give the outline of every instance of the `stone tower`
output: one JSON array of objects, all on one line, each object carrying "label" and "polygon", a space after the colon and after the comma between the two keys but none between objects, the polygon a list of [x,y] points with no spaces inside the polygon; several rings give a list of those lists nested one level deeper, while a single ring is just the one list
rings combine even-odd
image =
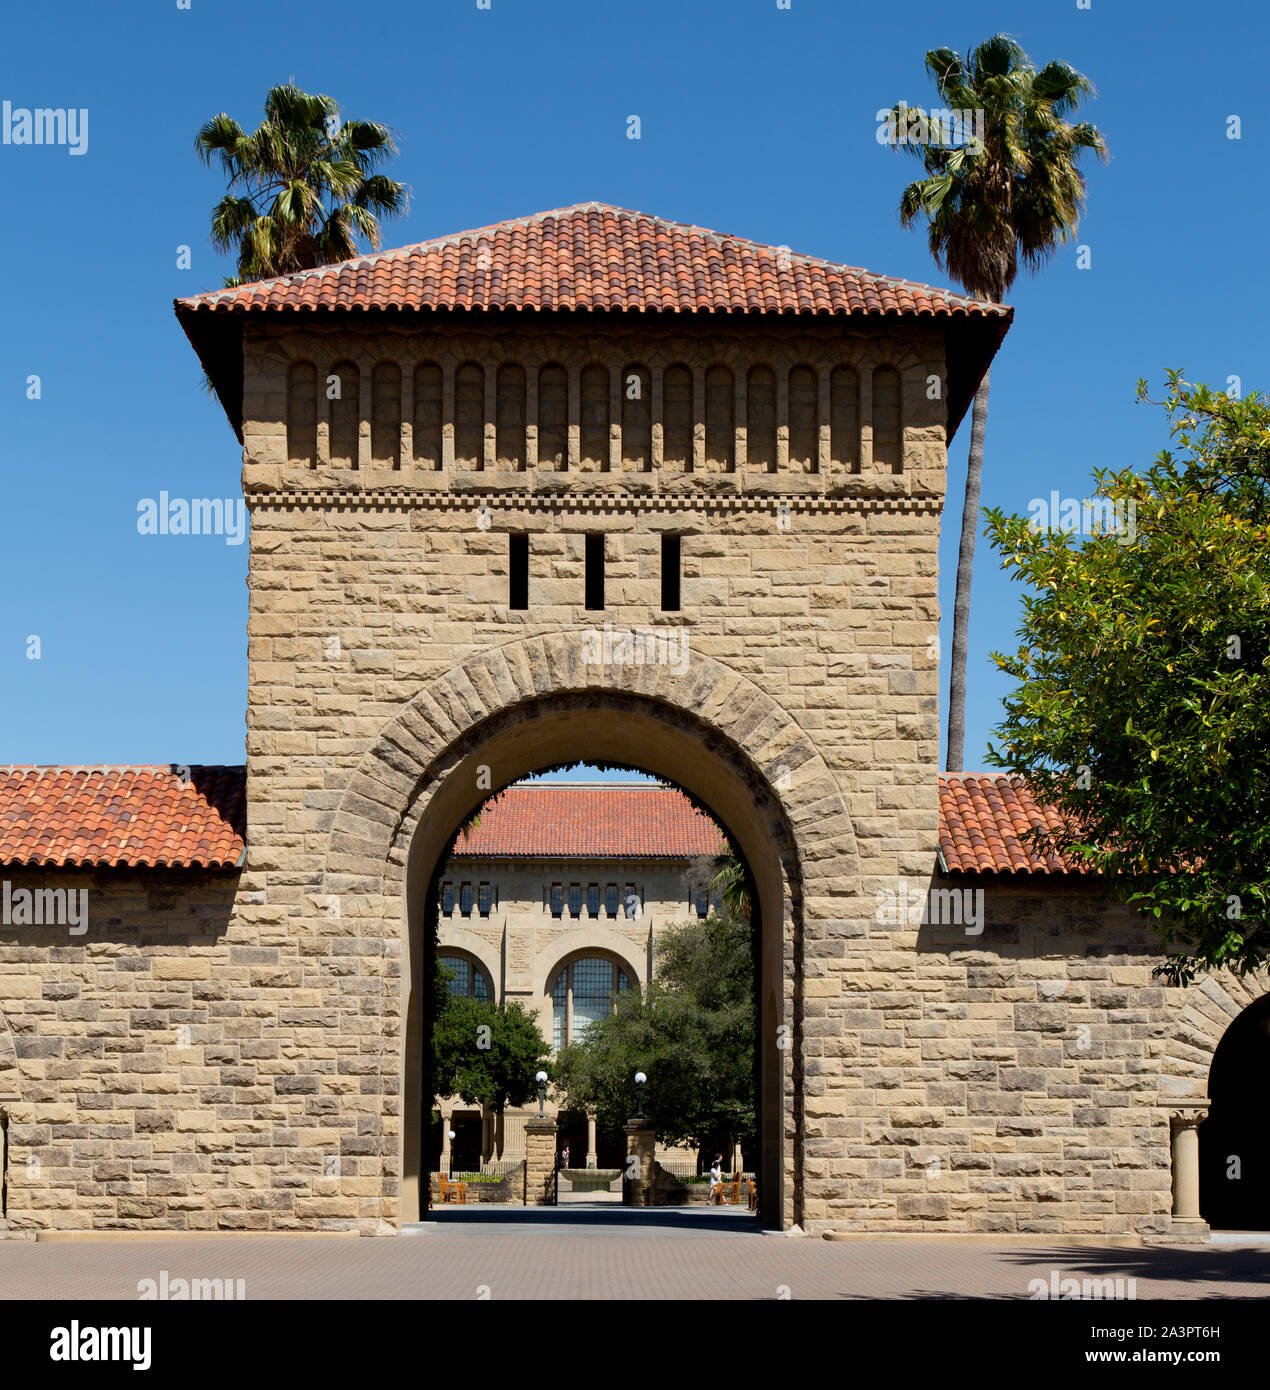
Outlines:
[{"label": "stone tower", "polygon": [[938,818],[937,551],[947,446],[1011,320],[1010,309],[602,204],[584,204],[176,304],[243,447],[242,484],[251,515],[246,860],[232,926],[278,965],[243,1006],[243,1029],[272,1027],[296,1059],[296,1073],[274,1098],[274,1143],[286,1132],[292,1179],[339,1156],[338,1175],[313,1184],[310,1212],[334,1224],[396,1223],[418,1215],[421,1117],[419,995],[427,886],[457,826],[490,792],[540,767],[578,759],[630,764],[675,781],[710,806],[746,856],[756,880],[762,936],[762,1183],[766,1219],[815,1229],[844,1214],[844,1181],[880,1110],[857,1073],[886,1062],[885,982],[896,956],[895,928],[874,923],[879,888],[934,869]]}]

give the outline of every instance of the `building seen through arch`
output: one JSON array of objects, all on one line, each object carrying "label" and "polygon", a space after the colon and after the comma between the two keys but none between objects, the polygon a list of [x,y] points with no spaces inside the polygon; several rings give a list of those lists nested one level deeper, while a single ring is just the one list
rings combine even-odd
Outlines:
[{"label": "building seen through arch", "polygon": [[[712,886],[714,858],[725,849],[722,831],[678,789],[654,782],[532,781],[512,785],[486,804],[474,829],[458,838],[450,859],[440,868],[438,961],[453,975],[449,990],[501,1004],[518,1002],[537,1014],[544,1041],[553,1052],[582,1037],[588,1024],[611,1010],[617,994],[644,991],[652,974],[657,937],[667,926],[705,918],[720,905]],[[494,1159],[513,1160],[524,1156],[524,1118],[537,1104],[495,1115],[452,1097],[441,1099],[431,1135],[430,1166],[458,1171]],[[558,1152],[568,1146],[570,1167],[621,1168],[625,1152],[622,1133],[598,1133],[594,1119],[567,1111],[559,1117]],[[674,1157],[693,1162],[696,1156],[680,1150]],[[555,1099],[547,1100],[547,1113],[558,1115]],[[737,1066],[751,1067],[753,1058],[743,1057]]]}]

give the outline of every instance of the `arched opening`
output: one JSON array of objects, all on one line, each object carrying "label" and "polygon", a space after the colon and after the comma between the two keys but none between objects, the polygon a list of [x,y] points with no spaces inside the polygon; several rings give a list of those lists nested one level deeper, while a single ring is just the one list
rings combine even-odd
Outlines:
[{"label": "arched opening", "polygon": [[294,467],[311,468],[316,466],[317,398],[317,374],[315,364],[305,361],[291,363],[288,373],[287,400],[287,451],[289,464]]},{"label": "arched opening", "polygon": [[346,360],[334,365],[327,379],[326,392],[329,408],[329,459],[331,467],[350,470],[357,469],[359,460],[360,373],[356,363]]},{"label": "arched opening", "polygon": [[382,362],[375,365],[372,374],[371,460],[373,466],[396,469],[400,467],[401,399],[401,368],[395,362]]},{"label": "arched opening", "polygon": [[889,366],[879,366],[874,370],[872,378],[872,423],[873,459],[878,471],[889,469],[892,474],[903,473],[903,435],[901,378],[897,370]]},{"label": "arched opening", "polygon": [[811,366],[799,365],[790,370],[788,382],[789,443],[789,467],[791,472],[811,474],[819,471],[819,396],[817,374]]},{"label": "arched opening", "polygon": [[1244,1009],[1229,1026],[1215,1050],[1209,1076],[1210,1112],[1199,1128],[1201,1215],[1214,1230],[1270,1230],[1270,1106],[1266,1102],[1266,1087],[1270,1077],[1270,993]]},{"label": "arched opening", "polygon": [[677,706],[633,693],[588,691],[585,700],[576,695],[550,696],[506,709],[472,728],[447,751],[443,771],[421,787],[410,818],[414,825],[405,872],[405,903],[408,946],[402,974],[407,1006],[403,1045],[402,1219],[420,1219],[421,1155],[426,1102],[431,1099],[424,1064],[428,1048],[426,1000],[431,997],[429,923],[438,919],[441,869],[448,859],[460,828],[492,794],[543,768],[586,761],[608,767],[636,768],[679,787],[710,812],[748,868],[751,891],[757,1006],[758,1176],[761,1218],[766,1225],[787,1226],[800,1220],[801,1195],[792,1179],[801,1163],[799,1124],[801,1077],[795,1066],[800,999],[794,960],[801,938],[802,887],[794,834],[777,794],[739,748]]},{"label": "arched opening", "polygon": [[485,369],[478,363],[469,361],[460,364],[455,373],[454,384],[454,460],[456,469],[467,471],[482,471],[484,466],[485,380]]}]

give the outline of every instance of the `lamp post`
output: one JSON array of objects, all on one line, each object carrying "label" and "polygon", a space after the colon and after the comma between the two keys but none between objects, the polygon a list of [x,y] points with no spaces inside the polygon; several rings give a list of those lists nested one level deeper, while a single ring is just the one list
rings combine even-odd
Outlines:
[{"label": "lamp post", "polygon": [[453,1176],[453,1142],[456,1136],[455,1131],[448,1129],[447,1134],[449,1155],[448,1170],[448,1176]]},{"label": "lamp post", "polygon": [[547,1079],[547,1073],[541,1070],[536,1073],[536,1080],[538,1087],[539,1109],[539,1116],[544,1115],[545,1089]]},{"label": "lamp post", "polygon": [[638,1107],[637,1118],[644,1119],[644,1089],[647,1079],[646,1074],[641,1071],[637,1071],[634,1078],[637,1089]]}]

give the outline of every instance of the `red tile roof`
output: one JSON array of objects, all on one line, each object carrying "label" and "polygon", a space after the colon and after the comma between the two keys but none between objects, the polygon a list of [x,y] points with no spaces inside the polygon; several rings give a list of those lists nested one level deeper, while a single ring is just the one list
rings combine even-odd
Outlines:
[{"label": "red tile roof", "polygon": [[1010,317],[1013,310],[947,290],[889,277],[707,229],[600,203],[581,203],[311,270],[177,300],[177,309],[219,312],[407,309],[568,310],[954,316]]},{"label": "red tile roof", "polygon": [[543,783],[511,786],[483,809],[479,823],[466,838],[461,835],[453,850],[457,857],[682,858],[719,854],[724,848],[720,829],[679,790],[648,784],[624,785]]},{"label": "red tile roof", "polygon": [[245,843],[245,768],[197,765],[188,769],[188,779],[173,765],[116,767],[21,766],[0,768],[0,863],[17,866],[101,866],[230,868],[239,862]]},{"label": "red tile roof", "polygon": [[[237,865],[245,845],[245,768],[221,766],[191,766],[187,781],[172,764],[122,767],[0,767],[0,864],[15,866],[101,866],[227,868]],[[460,857],[692,857],[718,853],[722,839],[713,822],[674,788],[541,783],[510,787],[483,811],[480,823],[454,850]],[[1054,807],[1040,807],[1020,780],[1002,773],[940,775],[939,847],[949,872],[1028,874],[1089,873],[1084,863],[1066,863],[1052,854],[1042,858],[1023,838],[1034,824],[1056,829],[1061,823]]]},{"label": "red tile roof", "polygon": [[940,774],[939,848],[949,871],[957,872],[1036,874],[1092,873],[1083,861],[1065,860],[1052,853],[1041,856],[1025,836],[1036,825],[1053,831],[1062,828],[1062,818],[1053,806],[1039,806],[1022,779],[1005,774]]}]

